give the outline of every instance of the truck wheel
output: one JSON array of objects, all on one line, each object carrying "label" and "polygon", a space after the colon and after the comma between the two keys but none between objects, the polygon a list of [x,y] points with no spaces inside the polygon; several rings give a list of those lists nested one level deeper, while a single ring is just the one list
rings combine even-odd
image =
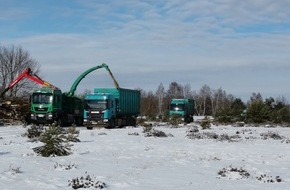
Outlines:
[{"label": "truck wheel", "polygon": [[92,130],[94,128],[92,126],[88,126],[86,127],[88,130]]},{"label": "truck wheel", "polygon": [[65,124],[63,118],[64,117],[59,117],[61,118],[58,118],[57,124],[61,127],[65,126]]},{"label": "truck wheel", "polygon": [[83,126],[83,117],[79,117],[79,126]]},{"label": "truck wheel", "polygon": [[190,117],[187,117],[183,120],[185,120],[185,123],[189,124],[191,121],[190,122]]},{"label": "truck wheel", "polygon": [[75,117],[73,123],[74,125],[79,126],[79,122],[80,122],[78,117]]},{"label": "truck wheel", "polygon": [[115,119],[113,118],[109,120],[108,127],[106,128],[115,128]]}]

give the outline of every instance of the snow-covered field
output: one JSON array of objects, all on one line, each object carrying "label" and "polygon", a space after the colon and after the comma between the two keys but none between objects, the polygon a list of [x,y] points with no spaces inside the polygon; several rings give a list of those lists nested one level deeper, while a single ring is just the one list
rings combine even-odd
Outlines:
[{"label": "snow-covered field", "polygon": [[[209,130],[203,130],[199,128],[199,132],[188,132],[190,126],[184,126],[177,128],[171,128],[167,126],[157,126],[153,129],[165,132],[170,137],[146,137],[142,127],[134,128],[130,127],[119,129],[100,129],[88,130],[84,128],[78,128],[80,132],[79,138],[82,142],[72,143],[73,154],[62,157],[40,157],[31,149],[43,144],[39,142],[28,142],[28,138],[22,136],[28,129],[21,126],[0,126],[0,189],[27,190],[34,190],[73,189],[70,184],[73,179],[89,176],[94,183],[106,184],[105,189],[141,190],[146,189],[170,190],[183,189],[223,190],[230,189],[241,190],[250,189],[267,190],[290,189],[290,128],[244,127],[214,126]],[[205,137],[204,132],[219,135],[212,138],[196,139],[188,138],[189,134],[200,134],[194,137]]]}]

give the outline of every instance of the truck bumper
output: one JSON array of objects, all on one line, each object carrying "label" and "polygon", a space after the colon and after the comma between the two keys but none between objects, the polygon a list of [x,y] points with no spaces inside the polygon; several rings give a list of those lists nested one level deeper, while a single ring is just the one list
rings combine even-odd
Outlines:
[{"label": "truck bumper", "polygon": [[31,113],[30,119],[32,123],[37,124],[50,124],[54,122],[55,120],[55,116],[54,118],[53,114],[49,113],[42,114],[36,113],[38,114],[34,113]]},{"label": "truck bumper", "polygon": [[109,124],[108,120],[99,120],[101,121],[90,120],[84,119],[84,126],[88,127],[86,128],[101,127],[108,127],[109,125]]}]

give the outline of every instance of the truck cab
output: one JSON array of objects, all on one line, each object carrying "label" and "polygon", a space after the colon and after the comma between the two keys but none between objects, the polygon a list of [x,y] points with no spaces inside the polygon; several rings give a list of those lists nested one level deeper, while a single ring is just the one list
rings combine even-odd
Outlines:
[{"label": "truck cab", "polygon": [[170,104],[169,113],[170,117],[175,117],[173,116],[180,117],[181,117],[184,122],[187,123],[193,122],[194,108],[194,100],[192,99],[172,99]]},{"label": "truck cab", "polygon": [[114,120],[116,116],[116,103],[115,98],[112,94],[98,93],[94,93],[92,94],[88,94],[85,96],[84,105],[84,124],[88,126],[93,125],[105,126],[106,127],[110,126]]},{"label": "truck cab", "polygon": [[62,94],[61,90],[57,89],[52,89],[48,87],[43,87],[39,89],[34,91],[31,96],[30,100],[31,104],[30,110],[31,114],[30,118],[32,123],[41,124],[49,123],[53,123],[56,120],[62,109]]}]

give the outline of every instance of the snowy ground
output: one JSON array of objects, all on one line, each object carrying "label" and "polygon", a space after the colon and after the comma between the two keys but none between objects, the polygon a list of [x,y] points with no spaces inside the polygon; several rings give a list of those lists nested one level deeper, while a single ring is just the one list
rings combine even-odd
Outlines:
[{"label": "snowy ground", "polygon": [[[89,176],[96,182],[100,181],[107,185],[106,189],[142,190],[147,189],[169,190],[182,189],[224,190],[231,189],[239,190],[250,189],[267,190],[290,189],[290,128],[270,128],[262,127],[256,128],[246,127],[214,126],[209,130],[199,130],[199,133],[208,132],[220,135],[223,134],[239,136],[231,141],[214,139],[191,139],[187,137],[189,126],[185,126],[177,128],[171,128],[167,126],[154,127],[155,129],[174,135],[170,137],[145,137],[142,127],[134,128],[130,127],[121,129],[100,129],[88,130],[84,128],[79,128],[81,142],[73,144],[73,154],[65,157],[42,157],[35,154],[32,148],[39,146],[41,142],[27,142],[28,138],[22,136],[28,129],[21,126],[0,126],[0,189],[27,190],[35,190],[72,189],[68,182],[74,179]],[[261,136],[261,134],[277,134],[272,136]],[[283,138],[274,138],[278,135]]]}]

